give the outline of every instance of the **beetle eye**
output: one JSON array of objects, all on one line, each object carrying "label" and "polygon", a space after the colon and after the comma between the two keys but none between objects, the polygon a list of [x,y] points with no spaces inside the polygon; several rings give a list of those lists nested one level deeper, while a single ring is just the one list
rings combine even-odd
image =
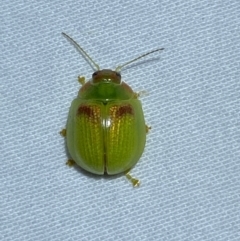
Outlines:
[{"label": "beetle eye", "polygon": [[97,71],[92,74],[92,78],[96,77],[99,71]]},{"label": "beetle eye", "polygon": [[121,78],[121,74],[119,72],[115,72],[117,77],[120,78]]}]

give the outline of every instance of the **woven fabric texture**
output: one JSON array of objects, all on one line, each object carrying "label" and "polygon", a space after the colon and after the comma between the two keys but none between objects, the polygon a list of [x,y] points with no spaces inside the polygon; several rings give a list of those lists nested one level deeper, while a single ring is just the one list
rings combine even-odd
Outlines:
[{"label": "woven fabric texture", "polygon": [[[240,0],[224,1],[169,0],[97,1],[27,1],[2,1],[0,12],[0,31],[1,35],[0,54],[0,161],[0,240],[9,241],[58,240],[105,241],[150,241],[154,240],[173,241],[240,241],[240,38]],[[77,80],[78,74],[90,79],[93,70],[79,52],[61,35],[62,30],[74,38],[102,68],[113,68],[149,51],[163,47],[164,51],[155,53],[128,66],[121,71],[122,77],[136,92],[145,91],[141,98],[147,124],[152,126],[143,155],[131,173],[142,181],[140,188],[133,188],[124,175],[109,177],[90,175],[78,168],[70,168],[65,165],[67,158],[64,140],[58,133],[65,126],[71,101],[76,97],[80,86]]]}]

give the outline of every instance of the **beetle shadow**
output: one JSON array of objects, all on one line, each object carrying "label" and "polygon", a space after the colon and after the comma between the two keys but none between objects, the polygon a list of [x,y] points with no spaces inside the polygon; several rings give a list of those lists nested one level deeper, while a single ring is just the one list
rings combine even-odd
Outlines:
[{"label": "beetle shadow", "polygon": [[[68,166],[65,161],[65,163],[66,167],[70,169],[73,168],[79,173],[88,177],[92,178],[96,180],[106,179],[109,180],[113,180],[122,176],[124,176],[124,173],[122,173],[114,175],[107,175],[109,174],[100,175],[94,174],[87,171],[82,168],[76,164],[75,164],[72,166]],[[72,159],[70,155],[67,147],[66,138],[64,138],[64,146],[66,155],[68,160]]]}]

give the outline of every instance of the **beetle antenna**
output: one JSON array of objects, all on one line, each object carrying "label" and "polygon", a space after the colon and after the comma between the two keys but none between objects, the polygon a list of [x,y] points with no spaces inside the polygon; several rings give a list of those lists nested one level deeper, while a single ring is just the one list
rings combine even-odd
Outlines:
[{"label": "beetle antenna", "polygon": [[134,60],[129,61],[126,63],[117,67],[115,71],[118,72],[120,72],[122,68],[129,64],[138,60],[148,55],[158,51],[164,50],[164,48],[160,48],[155,50],[154,50],[146,53],[140,56],[133,59]]},{"label": "beetle antenna", "polygon": [[75,40],[65,33],[63,31],[62,33],[68,40],[74,44],[84,57],[85,57],[89,60],[90,60],[91,63],[95,66],[97,70],[100,70],[99,64],[98,66],[95,62],[86,52]]}]

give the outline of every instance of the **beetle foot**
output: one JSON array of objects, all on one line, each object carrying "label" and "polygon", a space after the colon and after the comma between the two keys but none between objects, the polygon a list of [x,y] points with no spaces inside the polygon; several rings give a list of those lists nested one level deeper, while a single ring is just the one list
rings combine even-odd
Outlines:
[{"label": "beetle foot", "polygon": [[140,97],[146,96],[147,95],[147,91],[141,91],[137,92],[134,92],[134,98],[138,99]]},{"label": "beetle foot", "polygon": [[151,126],[149,126],[145,125],[146,129],[146,133],[150,133],[148,132],[152,129]]},{"label": "beetle foot", "polygon": [[85,82],[85,77],[78,76],[78,82],[82,85],[84,85],[86,81]]},{"label": "beetle foot", "polygon": [[134,92],[134,98],[137,99],[139,98],[140,94],[136,92]]},{"label": "beetle foot", "polygon": [[63,129],[58,133],[64,137],[66,137],[66,129]]},{"label": "beetle foot", "polygon": [[137,179],[131,176],[131,175],[128,171],[125,175],[130,182],[132,183],[133,187],[139,187],[140,185],[140,181]]},{"label": "beetle foot", "polygon": [[74,166],[76,164],[74,160],[70,159],[66,162],[66,166],[67,165],[70,167]]}]

